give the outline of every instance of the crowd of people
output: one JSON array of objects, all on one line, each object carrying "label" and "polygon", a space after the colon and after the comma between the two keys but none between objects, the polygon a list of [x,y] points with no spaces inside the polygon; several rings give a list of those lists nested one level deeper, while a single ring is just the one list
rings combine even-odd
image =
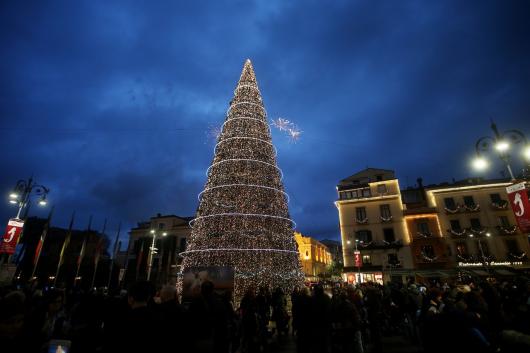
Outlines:
[{"label": "crowd of people", "polygon": [[204,281],[199,294],[187,301],[180,304],[175,286],[165,286],[156,291],[149,282],[139,281],[112,296],[99,289],[89,292],[73,289],[67,291],[55,288],[2,288],[0,294],[0,347],[3,352],[191,352],[240,353],[272,352],[284,343],[294,342],[297,352],[356,353],[383,352],[384,337],[392,335],[403,336],[413,346],[426,352],[469,351],[475,353],[524,351],[530,349],[530,280],[519,278],[513,281],[495,282],[487,281],[453,285],[443,284],[430,285],[391,283],[384,285],[365,283],[358,286],[340,284],[297,288],[293,293],[285,293],[278,288],[271,291],[267,288],[248,289],[235,308],[230,292],[217,293],[212,282]]}]

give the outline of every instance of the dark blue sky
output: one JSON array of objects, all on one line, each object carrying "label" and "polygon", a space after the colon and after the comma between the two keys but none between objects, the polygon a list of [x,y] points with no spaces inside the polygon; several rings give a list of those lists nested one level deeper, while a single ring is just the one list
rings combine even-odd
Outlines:
[{"label": "dark blue sky", "polygon": [[[221,124],[245,59],[252,58],[269,118],[285,117],[297,123],[303,131],[300,142],[292,144],[279,132],[273,132],[280,167],[284,170],[286,190],[291,196],[290,210],[301,231],[316,238],[338,237],[338,217],[333,202],[336,198],[335,185],[339,180],[368,166],[395,169],[402,186],[413,185],[419,175],[428,184],[475,175],[468,166],[477,138],[489,133],[489,119],[494,118],[501,129],[518,128],[530,135],[530,4],[525,1],[281,1],[167,1],[33,1],[2,1],[0,5],[0,166],[0,187],[6,195],[17,179],[33,176],[51,188],[50,200],[56,207],[55,224],[66,226],[72,209],[78,212],[77,226],[85,227],[90,214],[94,214],[94,225],[100,228],[106,216],[111,230],[122,220],[126,229],[158,212],[192,216],[197,206],[197,196],[206,181],[205,172],[212,158],[214,144],[207,136],[208,128]],[[0,203],[0,216],[4,223],[16,211],[5,201]],[[497,177],[502,167],[496,163],[489,176]],[[34,207],[31,214],[46,215]]]}]

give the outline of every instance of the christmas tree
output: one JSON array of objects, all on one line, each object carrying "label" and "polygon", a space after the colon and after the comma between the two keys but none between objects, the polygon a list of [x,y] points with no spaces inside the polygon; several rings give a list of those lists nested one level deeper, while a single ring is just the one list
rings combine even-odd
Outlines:
[{"label": "christmas tree", "polygon": [[293,232],[294,222],[289,218],[288,203],[288,196],[285,192],[282,181],[282,173],[276,162],[276,150],[272,143],[271,134],[266,114],[251,62],[247,60],[236,88],[215,148],[213,161],[207,172],[207,181],[204,189],[199,195],[200,202],[196,218],[191,223],[193,228],[187,250],[183,254],[182,273],[192,268],[216,266],[233,268],[235,275],[235,298],[240,297],[247,288],[257,288],[264,286],[273,289],[280,286],[284,291],[289,291],[304,282]]}]

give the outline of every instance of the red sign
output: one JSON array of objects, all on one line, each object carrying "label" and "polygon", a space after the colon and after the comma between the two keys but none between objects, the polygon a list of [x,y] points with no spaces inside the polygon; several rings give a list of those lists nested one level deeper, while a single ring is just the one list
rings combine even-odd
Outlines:
[{"label": "red sign", "polygon": [[355,267],[360,267],[362,266],[362,262],[361,255],[360,251],[354,251],[355,261]]},{"label": "red sign", "polygon": [[523,182],[521,183],[512,185],[506,188],[507,189],[508,197],[518,225],[522,232],[530,232],[530,203],[527,192],[525,188],[525,183]]},{"label": "red sign", "polygon": [[7,226],[6,231],[4,235],[3,240],[0,244],[0,253],[6,253],[12,255],[15,251],[18,240],[23,228],[24,222],[19,219],[10,219]]}]

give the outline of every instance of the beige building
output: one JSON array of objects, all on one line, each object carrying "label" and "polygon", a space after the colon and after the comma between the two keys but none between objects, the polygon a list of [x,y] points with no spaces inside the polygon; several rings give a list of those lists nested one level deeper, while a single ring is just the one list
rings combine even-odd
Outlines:
[{"label": "beige building", "polygon": [[[344,280],[353,283],[369,281],[382,282],[384,277],[386,282],[391,279],[392,271],[397,274],[396,269],[412,269],[412,263],[409,245],[410,241],[403,218],[403,208],[398,181],[391,170],[369,168],[340,181],[337,187],[338,199],[335,203],[338,210],[344,261]],[[355,251],[359,251],[361,266],[357,267],[355,261]]]},{"label": "beige building", "polygon": [[506,187],[513,183],[502,180],[496,180],[468,179],[463,181],[449,185],[442,185],[426,188],[427,200],[430,206],[436,209],[447,246],[446,252],[454,266],[458,268],[469,268],[477,274],[485,275],[487,271],[496,270],[502,274],[504,269],[528,268],[530,264],[528,260],[529,249],[528,234],[522,233],[516,224],[515,218],[509,204]]},{"label": "beige building", "polygon": [[153,237],[152,230],[156,235],[155,244],[156,252],[153,256],[151,275],[151,279],[159,284],[168,283],[173,283],[176,279],[176,275],[179,271],[179,267],[182,259],[179,255],[181,252],[185,251],[189,237],[191,233],[191,228],[188,223],[194,217],[182,217],[174,215],[163,215],[159,214],[145,222],[140,222],[137,227],[133,228],[130,232],[129,243],[127,253],[127,264],[126,281],[130,282],[139,279],[146,279],[148,268],[149,250],[152,244]]},{"label": "beige building", "polygon": [[328,267],[332,262],[332,257],[328,248],[317,240],[310,237],[304,236],[300,232],[295,232],[295,239],[297,243],[300,258],[303,270],[307,281],[318,281],[318,276],[326,272]]}]

